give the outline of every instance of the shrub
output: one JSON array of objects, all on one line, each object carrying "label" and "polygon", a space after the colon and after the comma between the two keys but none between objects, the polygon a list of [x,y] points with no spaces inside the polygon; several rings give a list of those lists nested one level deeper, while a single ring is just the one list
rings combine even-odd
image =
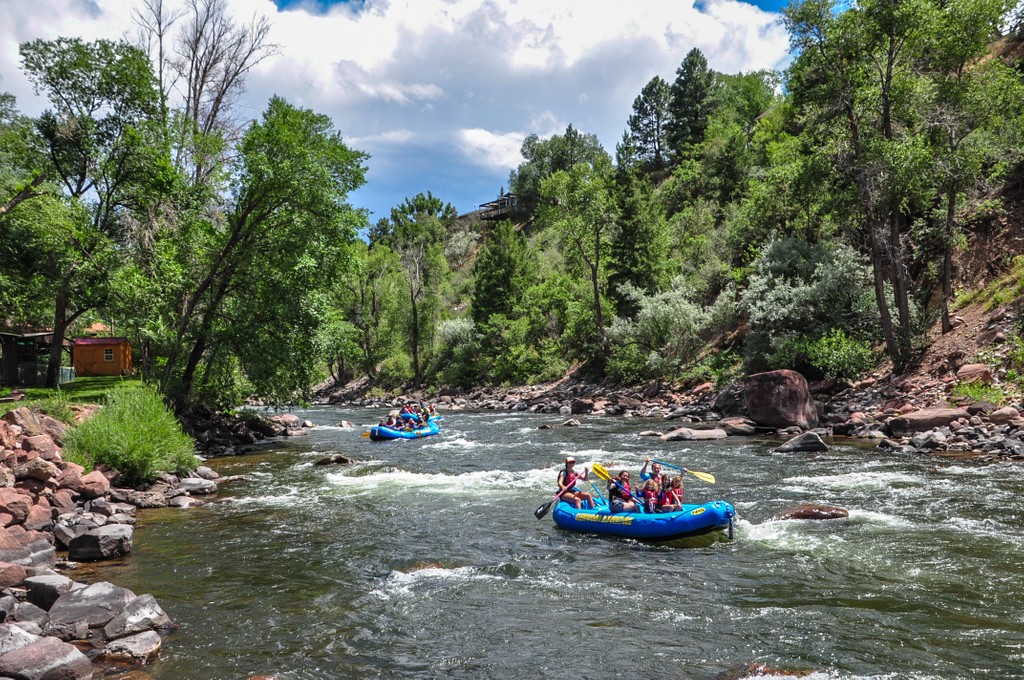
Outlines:
[{"label": "shrub", "polygon": [[65,454],[67,458],[89,469],[100,463],[118,471],[124,484],[133,485],[154,479],[162,472],[181,474],[195,467],[199,461],[193,453],[194,445],[190,437],[183,433],[178,422],[154,388],[146,386],[135,388],[125,388],[108,393],[105,405],[91,418],[68,432],[65,439]]},{"label": "shrub", "polygon": [[836,329],[809,344],[807,350],[808,361],[828,379],[854,380],[877,364],[878,358],[869,343],[849,337],[842,329]]},{"label": "shrub", "polygon": [[866,262],[849,247],[841,245],[811,244],[795,239],[782,239],[768,244],[757,260],[756,272],[752,275],[743,302],[749,321],[749,332],[746,339],[747,366],[752,370],[785,367],[784,363],[794,361],[793,351],[800,350],[803,337],[820,338],[835,329],[841,329],[852,337],[871,337],[877,327],[878,311],[874,304],[870,269]]},{"label": "shrub", "polygon": [[988,384],[978,381],[970,381],[972,382],[960,383],[952,387],[950,392],[953,397],[969,402],[987,401],[997,405],[1003,404],[1007,399],[1007,395],[1000,386]]}]

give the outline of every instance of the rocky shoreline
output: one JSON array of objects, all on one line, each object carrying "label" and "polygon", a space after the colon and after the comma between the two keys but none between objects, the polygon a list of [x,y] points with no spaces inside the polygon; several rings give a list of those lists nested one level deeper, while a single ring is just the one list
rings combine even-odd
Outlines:
[{"label": "rocky shoreline", "polygon": [[711,382],[683,391],[652,385],[642,391],[565,380],[545,385],[504,389],[483,388],[466,391],[414,392],[385,397],[366,396],[365,384],[357,384],[322,392],[318,403],[390,410],[410,401],[435,402],[441,411],[490,410],[552,414],[568,417],[561,423],[571,425],[576,419],[590,415],[615,416],[654,421],[660,424],[641,433],[664,440],[711,439],[750,435],[799,436],[780,447],[787,451],[824,450],[829,440],[839,437],[878,441],[878,448],[905,455],[914,453],[972,459],[979,462],[1024,461],[1024,404],[998,407],[986,401],[960,405],[949,403],[947,389],[960,381],[992,379],[983,365],[967,364],[957,370],[954,378],[945,380],[895,377],[871,378],[852,384],[830,381],[809,383],[797,372],[782,370],[753,375],[736,381],[718,391]]},{"label": "rocky shoreline", "polygon": [[[143,489],[117,487],[117,472],[101,468],[88,473],[80,466],[62,458],[61,444],[67,425],[24,407],[6,413],[0,421],[0,678],[71,680],[88,680],[101,668],[141,665],[156,659],[161,646],[161,632],[175,627],[152,595],[135,593],[108,582],[82,583],[67,577],[83,562],[94,562],[122,557],[132,551],[133,529],[140,509],[167,507],[187,508],[204,503],[201,497],[216,493],[219,487],[242,477],[220,477],[214,470],[201,465],[185,477],[165,474]],[[231,418],[207,414],[189,419],[186,428],[197,441],[197,452],[208,456],[236,452],[240,447],[267,437],[304,434],[306,430],[295,416]],[[88,409],[78,415],[87,418]]]}]

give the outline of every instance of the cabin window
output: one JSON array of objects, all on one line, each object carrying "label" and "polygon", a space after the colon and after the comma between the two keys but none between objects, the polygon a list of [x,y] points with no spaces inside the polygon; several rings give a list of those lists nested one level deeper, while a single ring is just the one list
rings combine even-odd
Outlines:
[{"label": "cabin window", "polygon": [[113,362],[114,358],[114,351],[111,347],[104,350],[104,362]]}]

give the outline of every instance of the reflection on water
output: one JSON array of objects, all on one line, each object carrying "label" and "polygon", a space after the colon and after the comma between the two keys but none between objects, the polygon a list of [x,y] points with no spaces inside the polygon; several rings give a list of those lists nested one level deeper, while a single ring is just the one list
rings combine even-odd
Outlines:
[{"label": "reflection on water", "polygon": [[[134,554],[119,565],[100,567],[88,575],[154,595],[180,627],[168,636],[152,678],[222,679],[269,673],[281,678],[442,677],[633,677],[639,673],[676,678],[714,678],[723,672],[749,676],[752,665],[812,671],[817,678],[926,678],[1019,677],[1024,658],[1024,542],[1018,498],[1024,490],[1024,470],[1006,465],[975,468],[922,457],[886,456],[865,445],[849,445],[813,455],[772,453],[773,440],[657,443],[635,436],[653,421],[587,418],[581,428],[536,429],[551,416],[450,413],[438,438],[372,444],[355,430],[319,426],[310,436],[276,442],[251,455],[210,462],[223,474],[247,474],[247,481],[224,487],[215,502],[192,510],[144,511],[137,528]],[[687,502],[729,499],[738,511],[735,542],[682,550],[564,532],[532,511],[551,497],[564,450],[573,452],[581,468],[597,460],[610,469],[639,469],[646,455],[716,474],[717,485],[686,479]],[[851,511],[848,520],[821,522],[771,520],[782,509],[805,502],[838,505]],[[322,425],[375,421],[377,412],[323,407],[297,413]],[[358,462],[345,468],[312,465],[328,453],[342,453]]]}]

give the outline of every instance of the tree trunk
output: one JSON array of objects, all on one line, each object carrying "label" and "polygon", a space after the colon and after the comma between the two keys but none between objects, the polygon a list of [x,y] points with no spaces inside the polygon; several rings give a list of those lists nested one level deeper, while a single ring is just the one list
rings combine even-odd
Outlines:
[{"label": "tree trunk", "polygon": [[949,188],[947,195],[947,207],[945,225],[945,244],[943,258],[943,265],[941,277],[942,289],[941,312],[941,328],[943,334],[950,332],[952,328],[950,317],[949,305],[952,295],[952,257],[956,193],[955,189]]},{"label": "tree trunk", "polygon": [[67,323],[65,319],[67,307],[67,294],[62,290],[56,294],[52,340],[45,379],[45,386],[52,389],[58,388],[59,383],[59,371],[62,361],[63,341]]},{"label": "tree trunk", "polygon": [[412,324],[410,337],[414,374],[414,386],[418,388],[422,381],[419,351],[420,338],[419,317],[419,312],[415,292],[410,289],[410,294],[412,317],[411,322]]},{"label": "tree trunk", "polygon": [[869,227],[869,234],[871,249],[871,255],[876,303],[879,311],[883,334],[889,355],[895,362],[898,355],[898,346],[886,295],[884,270],[885,262],[877,240],[875,229]]}]

